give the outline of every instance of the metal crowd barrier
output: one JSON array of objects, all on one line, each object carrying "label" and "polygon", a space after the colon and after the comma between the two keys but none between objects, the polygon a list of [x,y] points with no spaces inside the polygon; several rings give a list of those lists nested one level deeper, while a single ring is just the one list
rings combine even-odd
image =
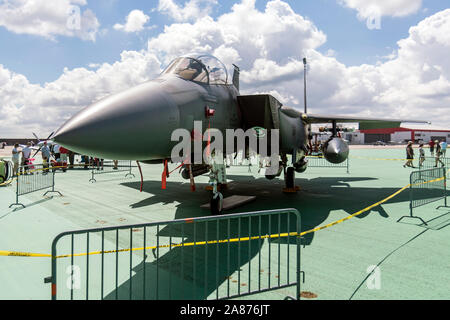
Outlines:
[{"label": "metal crowd barrier", "polygon": [[347,173],[349,173],[350,164],[349,163],[349,158],[348,158],[342,163],[338,164],[334,164],[330,162],[329,162],[322,156],[307,156],[306,158],[308,162],[308,168],[346,168]]},{"label": "metal crowd barrier", "polygon": [[441,157],[436,160],[436,157],[425,157],[425,158],[421,165],[420,162],[420,157],[419,160],[419,165],[418,165],[421,170],[434,168],[437,167],[444,167],[449,168],[450,166],[450,158]]},{"label": "metal crowd barrier", "polygon": [[[295,209],[284,209],[188,219],[66,232],[57,236],[52,242],[52,256],[51,277],[45,279],[46,283],[51,283],[51,299],[74,300],[136,300],[187,300],[229,299],[295,286],[296,293],[292,296],[300,300],[300,277],[301,221],[299,212]],[[58,256],[62,251],[64,255]]]},{"label": "metal crowd barrier", "polygon": [[19,202],[19,196],[29,194],[41,190],[52,188],[52,189],[46,192],[43,196],[45,196],[50,193],[58,193],[61,197],[62,195],[60,192],[55,190],[55,170],[51,168],[46,168],[42,165],[29,165],[25,166],[20,166],[18,175],[16,178],[16,202],[8,207],[10,208],[16,206],[22,206],[24,209],[26,206]]},{"label": "metal crowd barrier", "polygon": [[401,217],[397,222],[400,222],[402,219],[407,218],[419,219],[423,224],[428,225],[421,217],[414,216],[413,211],[414,209],[440,200],[444,200],[444,206],[440,206],[436,209],[443,207],[447,207],[446,171],[446,168],[441,167],[442,168],[437,168],[412,172],[410,176],[410,215]]},{"label": "metal crowd barrier", "polygon": [[135,177],[135,176],[132,172],[132,160],[100,160],[96,163],[90,163],[91,171],[91,178],[88,182],[96,182],[95,176],[102,174],[108,174],[122,172],[127,172],[126,177],[130,176]]}]

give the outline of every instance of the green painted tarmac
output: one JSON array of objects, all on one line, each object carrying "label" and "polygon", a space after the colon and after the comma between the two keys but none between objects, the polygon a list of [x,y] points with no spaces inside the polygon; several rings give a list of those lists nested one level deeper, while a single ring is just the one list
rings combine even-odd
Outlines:
[{"label": "green painted tarmac", "polygon": [[[306,272],[306,280],[300,291],[315,293],[318,299],[450,299],[450,208],[437,208],[444,200],[416,209],[414,213],[430,223],[426,228],[417,220],[408,219],[398,223],[398,218],[409,214],[409,191],[405,192],[368,212],[330,228],[306,235],[302,240],[301,269]],[[209,201],[209,192],[203,190],[209,179],[205,176],[196,178],[197,192],[191,192],[189,184],[175,172],[168,180],[167,190],[161,190],[161,178],[162,166],[143,165],[144,189],[141,194],[137,168],[133,171],[137,178],[125,178],[125,172],[98,176],[96,183],[89,183],[90,171],[76,170],[56,174],[56,189],[64,196],[42,197],[45,190],[19,197],[26,209],[8,209],[9,205],[15,202],[14,186],[0,188],[0,250],[51,254],[51,241],[61,232],[80,229],[145,223],[208,216],[210,212],[199,207]],[[404,157],[404,148],[351,148],[350,174],[343,168],[310,168],[303,174],[297,174],[296,184],[302,188],[298,194],[282,194],[284,182],[280,179],[269,181],[244,167],[233,167],[228,170],[229,188],[225,195],[256,195],[258,200],[228,213],[290,208],[296,208],[301,214],[303,232],[346,217],[387,197],[409,183],[410,169],[403,168],[403,162],[364,159],[359,157],[392,159]],[[215,297],[216,282],[214,272],[209,270],[218,256],[211,250],[208,261],[199,261],[197,271],[185,270],[190,276],[202,278],[195,287],[186,286],[187,278],[181,279],[178,271],[180,250],[161,249],[160,258],[156,260],[149,251],[143,264],[143,250],[132,253],[132,298],[142,299],[142,272],[144,264],[152,289],[155,283],[155,265],[160,262],[163,266],[159,275],[159,285],[171,282],[172,298],[210,299]],[[13,257],[0,256],[0,299],[50,299],[50,284],[44,284],[43,278],[50,276],[51,258]],[[279,278],[274,272],[268,273],[268,248],[277,249],[278,241],[261,241],[241,245],[240,253],[245,256],[240,265],[233,265],[231,271],[220,269],[219,292],[223,293],[230,279],[232,293],[237,291],[235,280],[239,271],[242,278],[241,291],[248,290],[248,284],[254,288],[258,281],[275,283]],[[124,267],[119,276],[117,291],[112,280],[104,287],[106,299],[128,298],[129,286],[129,271]],[[244,299],[283,299],[289,295],[295,295],[295,286],[249,296]],[[93,292],[88,298],[100,299],[99,275],[93,275],[89,284]],[[64,259],[58,267],[58,280],[62,287],[67,278],[66,269],[71,259]],[[106,277],[113,273],[115,254],[106,256]],[[164,235],[170,234],[177,243],[181,241],[181,232],[167,228],[159,232]],[[115,249],[115,235],[107,235],[105,249]],[[120,267],[130,265],[130,253],[124,253],[119,260]],[[137,246],[142,247],[142,230],[132,231]],[[146,245],[154,245],[156,230],[148,231]],[[91,240],[90,251],[102,249],[94,234]],[[90,257],[90,266],[99,267],[101,255]],[[379,278],[375,282],[369,266],[379,266]],[[126,235],[120,238],[120,248],[129,248],[129,239]],[[280,243],[292,253],[290,259],[293,267],[295,246]],[[75,290],[74,298],[84,298],[84,282],[79,290]],[[87,248],[81,238],[75,252],[82,252]],[[67,244],[62,243],[58,253],[67,253]],[[286,260],[283,255],[280,268],[286,272]],[[146,294],[146,298],[156,298],[150,288]],[[85,270],[84,261],[79,257],[81,273]],[[61,290],[61,298],[68,298],[67,291]],[[179,294],[183,286],[187,292],[187,297]],[[238,247],[232,246],[233,254],[239,254]],[[257,262],[260,256],[262,261],[259,273]],[[251,269],[248,279],[248,263],[251,259]],[[168,292],[164,292],[159,298],[168,298]],[[295,277],[295,270],[290,270],[290,276]],[[277,268],[277,264],[271,264],[272,271]],[[188,242],[193,239],[186,236],[184,240]]]}]

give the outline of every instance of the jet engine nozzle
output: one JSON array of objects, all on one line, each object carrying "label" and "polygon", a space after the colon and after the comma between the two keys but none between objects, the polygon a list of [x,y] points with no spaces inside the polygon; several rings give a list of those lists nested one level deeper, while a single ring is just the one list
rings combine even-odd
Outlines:
[{"label": "jet engine nozzle", "polygon": [[335,164],[339,164],[343,162],[348,158],[349,152],[349,147],[347,143],[341,138],[333,137],[324,144],[323,149],[324,156],[327,161]]}]

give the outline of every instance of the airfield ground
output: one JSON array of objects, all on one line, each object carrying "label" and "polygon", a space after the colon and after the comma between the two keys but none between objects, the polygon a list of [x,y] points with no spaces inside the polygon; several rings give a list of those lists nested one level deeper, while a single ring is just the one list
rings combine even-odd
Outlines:
[{"label": "airfield ground", "polygon": [[[306,272],[306,282],[302,285],[303,297],[317,299],[450,299],[450,231],[450,209],[435,209],[440,203],[434,203],[417,209],[416,214],[430,223],[425,226],[414,220],[396,222],[400,217],[409,214],[409,194],[407,189],[394,198],[357,217],[334,226],[305,236],[301,253],[301,269]],[[135,178],[126,178],[121,174],[99,176],[97,183],[89,183],[90,171],[76,170],[56,174],[56,188],[64,196],[44,197],[41,191],[21,197],[21,202],[27,205],[25,209],[8,209],[15,200],[14,186],[0,188],[0,250],[25,252],[50,253],[51,242],[55,236],[64,231],[208,216],[210,212],[199,207],[209,201],[209,192],[203,190],[209,179],[205,176],[196,178],[197,191],[192,193],[188,183],[175,173],[168,179],[167,190],[161,190],[161,165],[143,165],[144,188],[141,194],[138,171],[134,168]],[[405,157],[404,146],[351,146],[350,174],[344,169],[310,168],[303,174],[297,174],[296,184],[301,187],[300,193],[287,195],[282,193],[284,182],[280,179],[269,181],[244,167],[232,167],[228,172],[230,194],[258,196],[256,201],[234,210],[229,213],[288,208],[296,208],[301,214],[303,231],[342,219],[391,195],[409,183],[410,169],[403,168],[403,161],[371,159],[401,159]],[[50,258],[40,258],[0,256],[0,299],[50,299],[50,286],[42,281],[50,275]],[[294,288],[286,288],[251,296],[246,299],[283,299],[288,295],[295,295]],[[380,272],[380,286],[374,289],[367,285],[368,267],[378,265]],[[0,151],[0,157],[10,155],[10,147]],[[270,243],[265,240],[260,250],[265,252]],[[267,275],[267,270],[262,270],[263,275]]]}]

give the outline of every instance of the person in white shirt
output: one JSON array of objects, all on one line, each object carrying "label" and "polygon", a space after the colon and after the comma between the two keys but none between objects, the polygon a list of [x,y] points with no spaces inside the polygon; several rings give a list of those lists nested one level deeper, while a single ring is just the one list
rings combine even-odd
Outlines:
[{"label": "person in white shirt", "polygon": [[12,151],[12,161],[14,166],[13,169],[13,176],[17,176],[18,174],[20,161],[20,157],[19,144],[16,143]]},{"label": "person in white shirt", "polygon": [[53,151],[54,157],[56,161],[60,161],[60,146],[58,144],[54,144],[53,147]]},{"label": "person in white shirt", "polygon": [[22,165],[24,169],[24,170],[25,175],[29,170],[29,160],[31,156],[31,150],[32,152],[31,146],[31,142],[28,142],[26,147],[22,149]]},{"label": "person in white shirt", "polygon": [[424,160],[425,162],[425,152],[423,148],[424,146],[424,144],[420,144],[419,149],[419,156],[420,154],[419,163],[419,167],[422,167],[423,165]]}]

